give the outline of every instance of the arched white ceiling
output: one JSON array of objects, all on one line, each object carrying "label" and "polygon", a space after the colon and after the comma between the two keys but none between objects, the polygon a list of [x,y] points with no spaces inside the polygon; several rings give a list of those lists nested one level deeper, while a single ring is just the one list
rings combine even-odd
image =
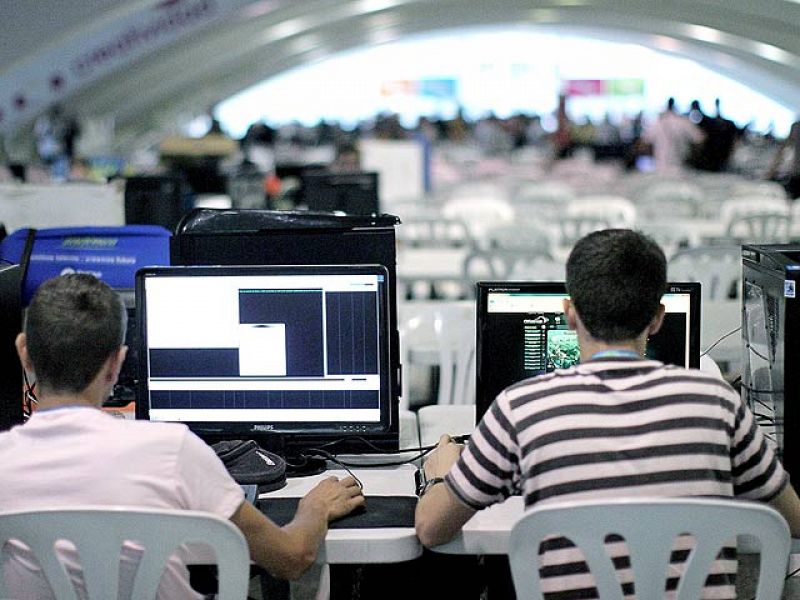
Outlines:
[{"label": "arched white ceiling", "polygon": [[67,108],[88,117],[114,116],[119,131],[142,131],[169,123],[176,115],[201,111],[259,81],[300,64],[352,48],[392,40],[409,34],[474,25],[534,25],[616,41],[632,42],[692,59],[759,90],[790,107],[800,109],[800,0],[511,0],[253,0],[86,0],[79,2],[41,0],[18,12],[4,15],[15,3],[4,3],[0,13],[3,31],[0,51],[0,95],[14,68],[58,54],[59,49],[100,34],[124,16],[156,8],[168,10],[193,2],[212,17],[158,48],[136,54],[111,72],[70,91],[65,98]]}]

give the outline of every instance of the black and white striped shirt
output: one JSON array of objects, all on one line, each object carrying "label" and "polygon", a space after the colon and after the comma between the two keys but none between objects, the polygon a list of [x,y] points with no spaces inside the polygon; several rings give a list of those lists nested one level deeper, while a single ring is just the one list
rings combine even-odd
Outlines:
[{"label": "black and white striped shirt", "polygon": [[[750,412],[733,389],[717,377],[648,360],[615,357],[595,360],[515,384],[502,392],[488,410],[461,456],[445,478],[450,490],[463,502],[476,510],[503,500],[520,485],[526,507],[547,502],[643,496],[733,496],[766,502],[779,494],[789,480]],[[564,539],[553,541],[551,551],[544,557],[543,590],[561,599],[593,597],[593,581],[573,547]],[[705,598],[735,598],[730,573],[735,573],[735,553],[727,552],[707,583]],[[629,566],[622,547],[617,568]],[[676,547],[673,558],[677,564],[686,553]],[[622,582],[630,581],[630,573],[620,572]]]}]

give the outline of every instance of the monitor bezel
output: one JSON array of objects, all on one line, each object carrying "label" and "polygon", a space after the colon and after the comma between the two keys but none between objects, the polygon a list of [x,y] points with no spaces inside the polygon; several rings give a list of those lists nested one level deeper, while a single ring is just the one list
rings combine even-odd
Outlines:
[{"label": "monitor bezel", "polygon": [[[488,312],[488,294],[494,292],[514,292],[544,294],[550,293],[568,295],[565,281],[481,281],[476,284],[477,289],[476,300],[476,423],[491,404],[494,398],[485,398],[487,392],[481,353],[483,331],[482,320]],[[689,294],[690,307],[689,340],[689,368],[700,369],[701,321],[701,284],[697,282],[668,282],[664,293],[679,294]]]},{"label": "monitor bezel", "polygon": [[[379,395],[380,417],[379,422],[338,422],[334,421],[316,422],[299,421],[281,422],[180,421],[200,437],[209,441],[239,438],[258,439],[282,436],[280,447],[302,442],[306,439],[333,441],[339,438],[388,434],[392,433],[392,403],[397,401],[392,395],[391,374],[389,301],[389,280],[388,271],[384,265],[286,265],[240,266],[215,265],[211,266],[188,266],[150,267],[138,270],[136,276],[136,301],[139,357],[145,357],[147,350],[147,337],[145,280],[154,277],[214,276],[302,275],[375,275],[383,277],[378,286],[379,361],[380,387]],[[136,419],[150,420],[148,378],[148,361],[143,358],[139,362],[139,374],[136,413]]]}]

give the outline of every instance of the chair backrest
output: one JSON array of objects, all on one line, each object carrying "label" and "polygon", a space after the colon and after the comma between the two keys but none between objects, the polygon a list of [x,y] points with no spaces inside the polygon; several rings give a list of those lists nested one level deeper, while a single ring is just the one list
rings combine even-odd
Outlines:
[{"label": "chair backrest", "polygon": [[610,219],[601,215],[594,215],[585,214],[581,215],[569,215],[558,218],[558,225],[560,232],[558,244],[562,249],[571,249],[577,241],[586,235],[595,231],[611,228],[615,225]]},{"label": "chair backrest", "polygon": [[726,225],[735,217],[753,214],[790,214],[790,207],[788,201],[784,198],[780,198],[765,196],[750,196],[746,197],[736,197],[723,201],[719,209],[719,220]]},{"label": "chair backrest", "polygon": [[657,220],[673,219],[677,217],[684,218],[692,218],[700,214],[704,198],[702,190],[695,185],[685,182],[673,182],[664,181],[656,183],[644,190],[642,195],[636,200],[637,216]]},{"label": "chair backrest", "polygon": [[[154,598],[168,559],[180,545],[189,543],[207,545],[214,551],[218,572],[220,600],[240,600],[247,595],[250,565],[249,551],[243,535],[231,522],[209,513],[182,510],[148,509],[137,507],[78,507],[65,509],[49,509],[0,513],[0,548],[10,539],[18,540],[29,547],[38,560],[57,600],[74,600],[78,597],[72,582],[54,549],[57,540],[69,540],[76,547],[89,600],[101,600],[118,597],[121,549],[125,542],[133,542],[144,548],[134,581],[130,598]],[[0,597],[8,597],[4,582],[0,572]]]},{"label": "chair backrest", "polygon": [[519,248],[509,249],[474,250],[465,257],[463,265],[463,287],[473,290],[475,282],[482,280],[493,280],[497,281],[526,279],[530,280],[557,281],[564,279],[564,264],[553,259],[549,254],[537,253]]},{"label": "chair backrest", "polygon": [[469,246],[473,245],[473,240],[464,221],[456,218],[445,218],[439,215],[426,217],[417,216],[404,219],[396,229],[396,238],[399,244],[410,246],[435,247],[450,247]]},{"label": "chair backrest", "polygon": [[718,246],[702,246],[680,251],[673,255],[669,260],[667,267],[669,281],[675,281],[700,282],[703,300],[724,300],[738,296],[741,278],[741,248],[737,245],[720,245]]},{"label": "chair backrest", "polygon": [[636,219],[636,206],[629,200],[620,196],[598,195],[591,195],[578,198],[569,202],[566,209],[566,215],[576,217],[588,217],[605,219],[614,227],[632,227]]},{"label": "chair backrest", "polygon": [[751,243],[787,243],[790,237],[791,219],[786,213],[770,213],[751,214],[734,216],[727,224],[727,237]]},{"label": "chair backrest", "polygon": [[750,197],[755,196],[768,197],[782,199],[787,199],[786,190],[779,183],[771,181],[742,181],[736,183],[731,187],[730,192],[731,196],[736,197],[746,196]]},{"label": "chair backrest", "polygon": [[400,319],[400,343],[401,361],[405,370],[401,400],[401,408],[408,408],[411,398],[411,371],[414,365],[435,366],[439,369],[437,404],[462,403],[468,396],[467,387],[470,375],[474,378],[475,320],[474,306],[470,303],[450,302],[444,301],[431,304],[422,304],[417,308],[413,302],[406,305],[405,315]]},{"label": "chair backrest", "polygon": [[778,600],[781,596],[791,543],[789,528],[778,512],[768,506],[728,499],[684,498],[632,498],[613,500],[568,502],[533,508],[516,523],[510,535],[509,559],[517,597],[521,600],[542,599],[537,558],[541,541],[552,535],[564,536],[581,549],[597,586],[598,596],[604,600],[623,600],[622,589],[612,560],[607,553],[605,542],[609,535],[616,534],[624,538],[630,557],[637,600],[662,600],[665,595],[666,576],[672,548],[677,536],[691,533],[694,545],[686,560],[685,569],[675,593],[676,600],[694,600],[700,597],[703,585],[715,559],[723,546],[738,535],[752,536],[760,543],[760,569],[756,599],[761,600]]},{"label": "chair backrest", "polygon": [[485,231],[484,244],[488,249],[517,250],[529,253],[531,257],[540,256],[552,258],[553,241],[551,231],[529,221],[518,220],[512,224],[503,224],[491,226]]}]

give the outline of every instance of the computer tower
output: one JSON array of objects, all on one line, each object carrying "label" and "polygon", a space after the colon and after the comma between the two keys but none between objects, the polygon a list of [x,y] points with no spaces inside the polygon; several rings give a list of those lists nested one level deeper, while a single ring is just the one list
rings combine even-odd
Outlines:
[{"label": "computer tower", "polygon": [[800,354],[800,244],[778,245],[746,245],[742,247],[743,293],[742,336],[743,341],[742,386],[748,404],[767,425],[773,411],[775,440],[783,464],[793,479],[800,477],[800,405],[795,401],[800,390],[800,371],[797,367]]},{"label": "computer tower", "polygon": [[[400,396],[399,340],[396,295],[396,261],[395,226],[400,220],[392,215],[343,215],[303,211],[235,210],[195,209],[184,217],[170,241],[170,265],[319,265],[378,264],[386,267],[389,279],[391,381],[393,399]],[[392,429],[386,436],[377,435],[368,440],[383,450],[397,450],[399,414],[398,402],[393,402]]]},{"label": "computer tower", "polygon": [[0,265],[0,334],[0,403],[0,431],[6,430],[23,421],[22,402],[22,393],[23,387],[21,367],[15,346],[15,340],[21,329],[21,271],[19,265]]},{"label": "computer tower", "polygon": [[146,175],[126,178],[124,197],[125,223],[129,225],[159,225],[172,232],[184,214],[191,208],[192,200],[192,192],[184,178],[178,175]]}]

